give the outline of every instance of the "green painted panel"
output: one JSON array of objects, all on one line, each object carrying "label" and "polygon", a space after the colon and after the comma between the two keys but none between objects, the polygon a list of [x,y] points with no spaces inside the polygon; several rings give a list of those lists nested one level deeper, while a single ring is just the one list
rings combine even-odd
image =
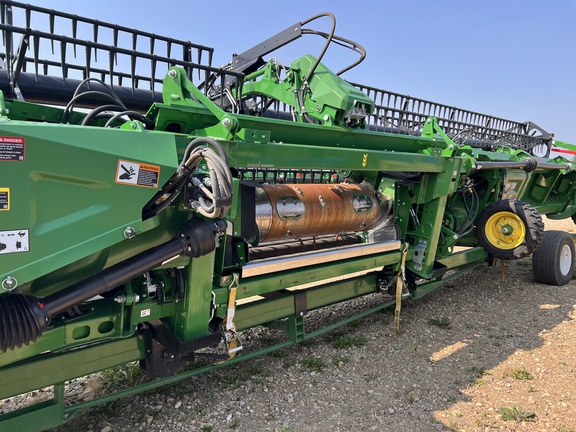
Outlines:
[{"label": "green painted panel", "polygon": [[0,161],[0,187],[10,190],[10,210],[0,212],[0,224],[2,231],[15,234],[21,238],[13,253],[3,253],[0,257],[0,281],[10,275],[22,285],[52,271],[118,243],[127,242],[123,231],[130,226],[138,233],[144,229],[141,219],[142,206],[156,193],[158,185],[166,181],[178,163],[173,134],[126,131],[122,130],[13,121],[0,124],[0,136],[19,140],[22,160]]}]

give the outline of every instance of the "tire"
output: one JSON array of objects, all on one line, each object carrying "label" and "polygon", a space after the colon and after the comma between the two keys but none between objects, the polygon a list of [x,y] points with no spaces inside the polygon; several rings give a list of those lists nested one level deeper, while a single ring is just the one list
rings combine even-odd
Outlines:
[{"label": "tire", "polygon": [[532,262],[534,281],[542,283],[559,286],[568,284],[573,276],[575,264],[574,259],[576,254],[575,251],[574,241],[571,235],[563,231],[547,231],[542,242],[533,255]]},{"label": "tire", "polygon": [[526,257],[533,253],[541,242],[544,235],[544,226],[541,216],[534,207],[521,201],[513,200],[501,200],[493,203],[484,209],[478,220],[477,227],[477,233],[478,239],[483,248],[493,257],[503,260],[514,260]]}]

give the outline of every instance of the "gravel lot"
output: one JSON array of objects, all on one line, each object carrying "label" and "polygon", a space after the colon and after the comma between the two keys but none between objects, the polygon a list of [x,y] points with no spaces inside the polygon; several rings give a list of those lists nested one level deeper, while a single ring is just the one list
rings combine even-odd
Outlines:
[{"label": "gravel lot", "polygon": [[[402,308],[401,334],[394,333],[393,311],[387,310],[295,347],[184,381],[157,391],[128,398],[82,413],[59,431],[85,431],[102,432],[125,431],[175,432],[180,431],[435,431],[450,430],[473,431],[506,430],[576,432],[576,302],[574,294],[576,280],[561,288],[533,283],[530,259],[506,263],[504,281],[500,265],[480,268],[448,283],[442,288],[417,301],[407,300]],[[113,386],[124,380],[139,380],[134,367],[81,383],[79,392],[98,393],[102,387]],[[346,310],[374,305],[382,299],[376,296],[339,305],[310,315],[309,327],[332,320]],[[257,344],[259,340],[275,342],[276,333],[259,327],[245,334],[245,345]],[[574,225],[570,222],[547,223],[547,228],[574,231]]]}]

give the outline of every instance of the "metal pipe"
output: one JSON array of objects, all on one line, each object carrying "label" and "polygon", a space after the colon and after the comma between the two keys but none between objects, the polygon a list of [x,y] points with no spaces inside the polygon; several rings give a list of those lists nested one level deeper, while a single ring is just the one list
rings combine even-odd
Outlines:
[{"label": "metal pipe", "polygon": [[486,161],[488,162],[480,161],[482,162],[476,161],[476,170],[499,169],[519,168],[529,172],[539,168],[544,169],[571,170],[572,164],[569,163],[561,164],[541,161],[535,158],[529,157],[531,158],[526,158],[520,161]]},{"label": "metal pipe", "polygon": [[347,246],[316,252],[308,252],[286,257],[266,259],[251,263],[242,266],[242,277],[245,278],[284,271],[309,266],[344,260],[352,258],[357,258],[369,255],[382,253],[400,249],[400,242],[395,240],[393,241]]}]

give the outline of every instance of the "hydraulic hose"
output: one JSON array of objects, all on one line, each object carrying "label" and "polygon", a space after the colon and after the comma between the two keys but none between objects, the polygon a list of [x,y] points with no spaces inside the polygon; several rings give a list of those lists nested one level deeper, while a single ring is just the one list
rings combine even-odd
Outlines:
[{"label": "hydraulic hose", "polygon": [[[224,217],[231,205],[233,189],[233,179],[228,164],[228,158],[221,144],[215,140],[204,136],[191,141],[187,147],[182,161],[174,174],[143,209],[143,220],[154,216],[171,204],[178,196],[186,184],[190,182],[199,188],[202,196],[195,200],[192,204],[197,212],[208,218],[217,218]],[[193,172],[203,159],[209,169],[210,189],[193,177]],[[216,148],[215,152],[211,147]]]}]

